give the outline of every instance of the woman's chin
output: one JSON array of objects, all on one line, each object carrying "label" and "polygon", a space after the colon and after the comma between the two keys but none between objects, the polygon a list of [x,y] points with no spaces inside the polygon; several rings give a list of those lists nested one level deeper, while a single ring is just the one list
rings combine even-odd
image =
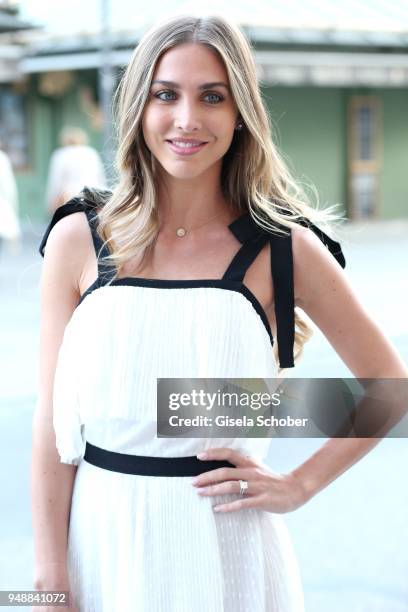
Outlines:
[{"label": "woman's chin", "polygon": [[167,175],[172,178],[181,180],[185,180],[194,179],[202,175],[207,169],[207,168],[198,167],[198,165],[194,168],[192,164],[189,168],[186,163],[184,168],[177,164],[177,168],[176,166],[170,164],[163,167]]}]

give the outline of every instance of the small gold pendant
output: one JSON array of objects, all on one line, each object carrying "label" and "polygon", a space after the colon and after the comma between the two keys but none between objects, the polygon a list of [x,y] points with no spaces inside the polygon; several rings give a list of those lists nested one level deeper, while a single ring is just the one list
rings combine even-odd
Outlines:
[{"label": "small gold pendant", "polygon": [[176,230],[176,232],[177,236],[181,237],[185,236],[186,232],[187,231],[183,228],[181,227]]}]

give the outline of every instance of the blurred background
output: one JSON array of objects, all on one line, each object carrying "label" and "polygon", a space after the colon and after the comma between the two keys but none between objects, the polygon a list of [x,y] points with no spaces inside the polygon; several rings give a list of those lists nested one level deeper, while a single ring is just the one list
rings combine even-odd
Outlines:
[{"label": "blurred background", "polygon": [[[179,13],[198,15],[221,14],[236,22],[245,32],[253,45],[263,96],[271,116],[274,140],[298,181],[315,185],[322,205],[338,203],[347,220],[343,229],[343,248],[347,262],[346,271],[363,304],[408,363],[408,51],[408,3],[401,0],[268,0],[199,2],[107,0],[42,0],[0,1],[0,466],[1,490],[0,529],[0,590],[31,589],[33,556],[29,492],[29,470],[31,447],[31,420],[37,394],[38,368],[39,285],[42,261],[37,249],[52,211],[86,182],[109,187],[114,179],[113,164],[115,143],[111,114],[112,95],[133,50],[145,29],[159,19]],[[299,511],[286,516],[300,564],[308,612],[408,612],[408,480],[408,449],[405,439],[388,439]],[[352,375],[317,328],[293,377],[346,377]],[[293,468],[321,445],[321,440],[276,440],[272,441],[268,462],[273,469],[284,471]]]},{"label": "blurred background", "polygon": [[49,159],[58,142],[59,132],[66,124],[84,128],[92,145],[105,154],[105,162],[111,160],[112,142],[107,141],[104,123],[112,92],[144,28],[155,20],[178,11],[199,14],[212,11],[225,14],[241,25],[253,44],[264,96],[277,132],[278,142],[299,177],[306,176],[317,185],[322,202],[342,202],[350,218],[387,219],[407,216],[405,175],[407,161],[408,125],[406,120],[408,72],[408,4],[403,1],[368,0],[364,2],[311,0],[275,0],[198,2],[154,1],[147,4],[123,0],[58,0],[0,1],[1,60],[0,137],[16,172],[22,219],[43,219],[43,204]]}]

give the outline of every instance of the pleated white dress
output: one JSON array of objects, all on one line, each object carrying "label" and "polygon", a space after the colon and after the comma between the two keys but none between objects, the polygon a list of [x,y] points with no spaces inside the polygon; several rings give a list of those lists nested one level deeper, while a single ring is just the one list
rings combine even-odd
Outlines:
[{"label": "pleated white dress", "polygon": [[[186,377],[191,378],[273,378],[278,374],[266,317],[255,297],[238,281],[230,277],[219,280],[163,281],[130,278],[117,280],[105,287],[98,281],[85,293],[66,327],[57,362],[53,399],[56,440],[61,462],[78,465],[74,485],[69,526],[68,563],[72,593],[80,612],[302,612],[304,608],[302,588],[297,560],[282,516],[253,508],[218,514],[212,510],[213,505],[239,498],[238,494],[204,497],[198,494],[189,477],[159,477],[118,473],[96,467],[83,459],[86,441],[103,448],[121,453],[162,457],[192,456],[209,447],[232,447],[263,461],[272,440],[259,438],[226,439],[158,438],[156,434],[156,378]],[[64,204],[66,214],[75,210]],[[53,225],[52,220],[41,246]]]}]

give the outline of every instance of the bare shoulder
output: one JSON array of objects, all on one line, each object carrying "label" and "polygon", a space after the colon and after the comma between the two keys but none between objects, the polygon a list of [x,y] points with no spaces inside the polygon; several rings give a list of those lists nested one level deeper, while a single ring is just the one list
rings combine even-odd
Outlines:
[{"label": "bare shoulder", "polygon": [[296,304],[300,306],[305,305],[315,296],[325,290],[329,291],[335,282],[344,276],[344,272],[330,252],[311,229],[299,225],[292,229],[292,247],[294,271],[294,283]]},{"label": "bare shoulder", "polygon": [[326,251],[326,250],[320,239],[316,236],[314,232],[308,228],[297,224],[296,227],[292,228],[292,247],[294,259],[296,259],[298,264],[302,262],[302,256],[306,255],[308,257],[321,253]]},{"label": "bare shoulder", "polygon": [[71,255],[75,257],[75,252],[81,247],[82,243],[87,243],[91,238],[89,226],[85,213],[79,211],[67,215],[62,218],[53,226],[47,239],[46,250],[50,247],[52,249],[67,249],[71,245],[72,241],[78,241],[77,247]]},{"label": "bare shoulder", "polygon": [[92,237],[86,215],[82,212],[74,212],[60,219],[52,228],[49,234],[45,248],[44,255],[44,266],[58,269],[75,286],[79,288],[80,284],[80,280],[93,249]]}]

